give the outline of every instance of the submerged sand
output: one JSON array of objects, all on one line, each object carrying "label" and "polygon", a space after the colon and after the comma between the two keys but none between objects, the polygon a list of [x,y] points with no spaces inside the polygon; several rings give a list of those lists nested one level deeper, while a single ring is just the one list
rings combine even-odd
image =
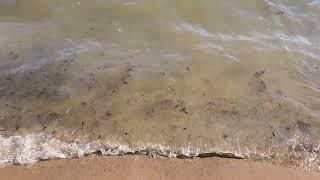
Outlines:
[{"label": "submerged sand", "polygon": [[320,51],[320,8],[318,1],[284,0],[229,0],[177,0],[165,1],[143,0],[91,0],[66,1],[62,0],[0,0],[0,165],[36,162],[40,159],[73,158],[99,151],[103,154],[144,153],[171,157],[180,155],[192,157],[205,153],[217,154],[226,152],[234,157],[241,157],[252,160],[268,160],[280,164],[292,164],[301,168],[319,170],[320,160]]},{"label": "submerged sand", "polygon": [[320,178],[319,174],[312,172],[305,172],[294,169],[287,168],[264,163],[241,160],[218,158],[173,159],[159,158],[153,158],[139,155],[129,156],[100,156],[93,155],[78,159],[57,160],[40,162],[30,166],[13,166],[0,169],[0,180],[40,180],[44,179],[51,180],[91,180],[114,179],[118,180],[125,179],[135,180],[146,179],[150,180],[163,179],[174,179],[178,180],[197,179],[232,180],[309,180],[315,180]]}]

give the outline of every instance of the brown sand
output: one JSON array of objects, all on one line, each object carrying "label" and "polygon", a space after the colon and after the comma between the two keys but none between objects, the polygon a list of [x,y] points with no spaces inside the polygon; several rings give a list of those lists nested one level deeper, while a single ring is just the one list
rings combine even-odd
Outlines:
[{"label": "brown sand", "polygon": [[115,156],[113,157],[89,156],[81,159],[45,161],[28,167],[24,166],[13,166],[0,169],[0,179],[3,180],[53,180],[98,180],[113,179],[117,180],[126,179],[134,180],[143,179],[149,180],[162,179],[174,179],[178,180],[197,179],[232,180],[316,180],[320,180],[320,175],[313,172],[304,172],[293,169],[275,166],[268,164],[239,160],[215,158],[197,159],[184,159],[186,160],[152,158],[144,156]]}]

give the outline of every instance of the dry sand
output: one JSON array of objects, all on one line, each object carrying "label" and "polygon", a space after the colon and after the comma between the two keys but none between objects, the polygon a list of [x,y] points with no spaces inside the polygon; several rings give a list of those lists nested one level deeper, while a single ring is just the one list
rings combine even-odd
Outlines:
[{"label": "dry sand", "polygon": [[314,180],[320,180],[320,174],[313,172],[305,172],[293,169],[287,168],[256,162],[241,160],[214,158],[198,159],[162,159],[158,158],[154,159],[146,156],[120,156],[106,157],[94,155],[79,159],[58,160],[46,161],[38,163],[28,167],[24,166],[11,166],[0,169],[0,179],[3,180],[65,180],[108,180],[112,179],[119,180],[124,179],[137,180],[144,179],[148,180],[165,179],[174,179],[178,180],[199,179],[228,180]]}]

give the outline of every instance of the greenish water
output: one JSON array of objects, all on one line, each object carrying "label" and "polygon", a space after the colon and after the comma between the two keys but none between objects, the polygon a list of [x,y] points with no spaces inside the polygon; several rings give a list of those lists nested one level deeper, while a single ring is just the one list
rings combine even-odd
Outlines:
[{"label": "greenish water", "polygon": [[130,1],[118,0],[67,1],[57,0],[0,0],[0,164],[29,163],[42,159],[77,157],[97,151],[108,154],[142,153],[172,157],[217,155],[268,161],[280,164],[315,170],[319,168],[320,120],[320,39],[319,35],[320,1],[282,0],[278,1],[248,0],[241,1],[201,0],[134,0]]}]

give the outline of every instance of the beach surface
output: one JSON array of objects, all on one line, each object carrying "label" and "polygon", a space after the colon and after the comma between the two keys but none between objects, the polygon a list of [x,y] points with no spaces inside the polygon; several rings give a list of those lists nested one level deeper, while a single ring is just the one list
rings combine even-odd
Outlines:
[{"label": "beach surface", "polygon": [[136,180],[144,179],[148,180],[165,179],[174,179],[178,180],[197,179],[232,180],[295,180],[316,180],[320,178],[319,174],[313,172],[309,172],[293,169],[257,162],[242,160],[219,158],[211,158],[177,159],[153,158],[146,156],[137,155],[119,156],[101,156],[92,155],[78,159],[72,159],[45,161],[28,166],[10,166],[0,169],[0,180],[18,180],[22,179],[27,180],[80,180],[92,180],[113,179],[118,180],[125,179]]},{"label": "beach surface", "polygon": [[[57,0],[0,0],[0,168],[0,180],[33,179],[216,179],[285,179],[320,179],[316,176],[299,171],[270,166],[274,164],[320,173],[320,0],[314,0],[196,0],[79,0],[75,1]],[[248,160],[244,161],[208,158],[212,156]],[[152,159],[142,155],[168,157],[170,159]],[[36,162],[62,158],[67,160],[52,161]],[[85,156],[97,152],[103,156]],[[268,165],[256,163],[264,160]],[[180,160],[174,158],[192,158]]]}]

